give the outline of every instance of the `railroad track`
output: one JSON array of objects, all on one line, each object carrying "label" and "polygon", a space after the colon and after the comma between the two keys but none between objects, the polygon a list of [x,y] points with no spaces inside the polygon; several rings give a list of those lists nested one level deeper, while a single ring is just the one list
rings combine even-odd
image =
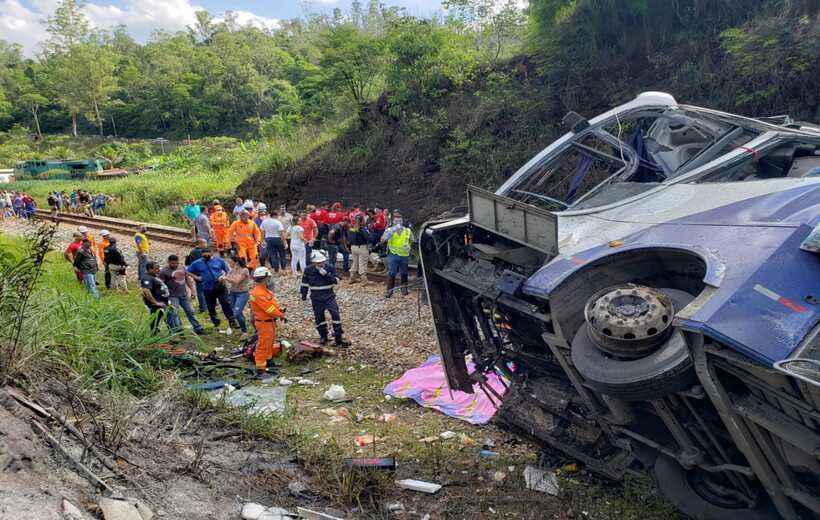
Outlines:
[{"label": "railroad track", "polygon": [[106,229],[113,232],[130,235],[136,233],[141,225],[146,226],[146,235],[153,240],[181,245],[191,246],[193,241],[190,231],[186,229],[114,218],[102,216],[90,217],[82,214],[66,213],[59,213],[56,219],[52,219],[50,211],[43,209],[36,209],[36,218],[43,220],[56,220],[56,222],[98,229]]}]

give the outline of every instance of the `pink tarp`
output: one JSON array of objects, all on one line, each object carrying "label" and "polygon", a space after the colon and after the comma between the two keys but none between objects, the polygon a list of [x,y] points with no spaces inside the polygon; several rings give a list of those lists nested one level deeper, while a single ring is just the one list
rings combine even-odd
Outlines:
[{"label": "pink tarp", "polygon": [[[411,398],[422,406],[435,409],[447,415],[475,424],[486,424],[495,415],[497,400],[494,395],[492,401],[477,383],[474,387],[474,393],[470,394],[460,391],[451,391],[447,383],[444,368],[438,355],[432,355],[421,366],[407,371],[403,376],[387,385],[384,390],[384,394],[399,398]],[[486,383],[502,398],[506,390],[501,377],[495,373],[488,373]],[[472,373],[475,369],[474,363],[468,361],[467,365],[468,373]]]}]

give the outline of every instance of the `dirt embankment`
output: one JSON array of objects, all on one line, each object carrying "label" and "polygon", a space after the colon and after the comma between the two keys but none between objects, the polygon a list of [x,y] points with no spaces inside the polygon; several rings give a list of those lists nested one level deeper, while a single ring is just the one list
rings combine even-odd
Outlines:
[{"label": "dirt embankment", "polygon": [[278,203],[283,201],[295,207],[323,201],[340,201],[348,205],[359,203],[369,207],[377,206],[400,210],[414,221],[419,222],[465,203],[465,187],[470,184],[491,188],[510,175],[549,140],[553,133],[549,103],[543,103],[543,86],[530,79],[533,67],[524,56],[504,64],[503,70],[480,73],[475,81],[458,87],[443,88],[439,96],[400,107],[391,104],[389,95],[385,94],[367,108],[359,122],[337,138],[316,149],[306,157],[280,170],[261,172],[252,175],[237,188],[237,195]]}]

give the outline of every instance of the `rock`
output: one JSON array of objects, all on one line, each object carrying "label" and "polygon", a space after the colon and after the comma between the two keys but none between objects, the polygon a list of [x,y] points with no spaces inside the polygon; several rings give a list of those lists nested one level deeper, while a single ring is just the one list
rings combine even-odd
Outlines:
[{"label": "rock", "polygon": [[304,494],[309,491],[309,487],[304,481],[298,480],[294,480],[288,483],[288,488],[289,492],[295,496],[298,497]]},{"label": "rock", "polygon": [[343,400],[347,398],[347,394],[343,386],[334,384],[330,386],[328,390],[324,394],[324,398],[331,401],[339,401]]},{"label": "rock", "polygon": [[247,520],[258,520],[261,515],[266,511],[266,507],[260,504],[256,503],[246,503],[242,509],[241,515],[242,519]]},{"label": "rock", "polygon": [[81,510],[75,506],[75,505],[65,498],[63,498],[61,503],[62,519],[67,520],[86,520],[87,517],[83,514]]}]

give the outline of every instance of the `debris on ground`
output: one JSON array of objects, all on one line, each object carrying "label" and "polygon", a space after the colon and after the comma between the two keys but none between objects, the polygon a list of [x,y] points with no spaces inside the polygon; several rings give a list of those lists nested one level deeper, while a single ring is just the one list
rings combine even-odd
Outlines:
[{"label": "debris on ground", "polygon": [[[472,394],[460,391],[451,390],[448,385],[444,368],[439,355],[431,355],[421,366],[407,371],[398,379],[387,384],[383,393],[399,398],[411,398],[422,406],[435,409],[449,416],[463,420],[472,424],[481,425],[490,421],[496,412],[507,387],[502,377],[493,372],[487,373],[484,385],[489,388],[488,392],[477,383]],[[472,373],[476,369],[472,363],[468,362],[468,372]]]},{"label": "debris on ground", "polygon": [[501,482],[505,479],[507,474],[505,472],[499,471],[495,471],[492,475],[492,477],[493,481],[497,482]]},{"label": "debris on ground", "polygon": [[444,440],[448,440],[456,437],[457,435],[455,432],[451,431],[447,430],[449,431],[442,432],[439,436],[440,438]]},{"label": "debris on ground", "polygon": [[396,414],[387,413],[383,413],[379,418],[380,422],[390,423],[394,422],[398,419],[397,418]]},{"label": "debris on ground", "polygon": [[310,379],[306,378],[299,378],[301,379],[297,380],[297,384],[303,386],[317,386],[320,384],[319,383]]},{"label": "debris on ground", "polygon": [[249,386],[230,392],[221,392],[211,397],[215,401],[223,400],[226,404],[236,407],[248,407],[248,413],[265,415],[274,414],[280,415],[284,413],[287,393],[287,387],[281,386]]},{"label": "debris on ground", "polygon": [[87,518],[80,509],[75,506],[72,502],[65,498],[63,498],[61,504],[62,519],[67,520],[86,520]]},{"label": "debris on ground", "polygon": [[558,494],[559,490],[558,482],[556,476],[550,471],[544,470],[528,465],[525,468],[523,473],[527,489],[541,492],[550,495],[554,496]]},{"label": "debris on ground", "polygon": [[400,488],[417,491],[429,494],[435,494],[443,487],[439,484],[417,480],[411,479],[404,479],[402,480],[397,480],[396,483]]},{"label": "debris on ground", "polygon": [[376,457],[374,458],[347,458],[343,460],[344,466],[349,469],[358,468],[390,470],[395,470],[397,467],[396,459],[392,457]]},{"label": "debris on ground", "polygon": [[377,441],[376,437],[372,434],[362,434],[364,435],[359,435],[354,438],[354,441],[357,446],[362,447],[373,444]]},{"label": "debris on ground", "polygon": [[480,450],[479,452],[479,456],[483,458],[497,458],[501,455],[499,453],[494,451],[488,450]]},{"label": "debris on ground", "polygon": [[326,400],[338,402],[343,401],[347,399],[347,393],[342,385],[333,384],[329,388],[323,395]]},{"label": "debris on ground", "polygon": [[298,507],[297,511],[299,518],[307,520],[344,520],[344,517],[337,516],[330,514],[317,511],[302,507]]},{"label": "debris on ground", "polygon": [[279,378],[278,382],[280,386],[288,386],[293,384],[292,380],[285,377],[280,377],[282,378]]},{"label": "debris on ground", "polygon": [[333,354],[331,350],[308,341],[303,341],[295,345],[290,346],[287,350],[287,359],[289,363],[297,363]]},{"label": "debris on ground", "polygon": [[309,487],[304,481],[300,480],[293,480],[288,483],[288,490],[293,496],[297,497],[301,497],[309,492]]}]

